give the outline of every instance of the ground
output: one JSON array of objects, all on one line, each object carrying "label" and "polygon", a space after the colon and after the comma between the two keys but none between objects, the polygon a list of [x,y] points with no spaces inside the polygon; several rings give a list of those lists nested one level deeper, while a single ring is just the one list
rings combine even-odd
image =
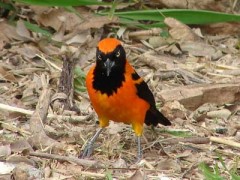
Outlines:
[{"label": "ground", "polygon": [[[61,8],[34,7],[26,7],[20,6],[22,11],[20,17],[15,26],[10,25],[5,17],[0,23],[0,84],[0,158],[0,177],[8,180],[11,176],[17,179],[98,179],[194,179],[215,178],[222,179],[239,178],[240,118],[239,113],[240,91],[240,44],[239,37],[232,31],[212,35],[211,30],[203,32],[207,28],[187,26],[172,18],[165,18],[166,29],[155,28],[150,30],[144,30],[120,27],[117,23],[117,19],[92,15],[88,9],[82,9],[83,15],[92,21],[84,21],[76,15]],[[166,127],[160,125],[154,129],[146,126],[142,140],[143,150],[143,160],[136,164],[136,139],[130,125],[111,123],[97,140],[94,154],[88,159],[80,159],[79,156],[87,141],[96,131],[98,127],[96,114],[91,106],[84,84],[84,76],[95,61],[96,44],[102,36],[115,36],[118,34],[127,53],[127,57],[129,61],[148,84],[154,94],[159,110],[172,121],[172,126]],[[78,83],[74,93],[70,92],[67,96],[59,92],[59,83],[62,69],[63,59],[76,63],[75,83]],[[47,37],[26,28],[23,19],[27,19],[29,14],[41,26],[53,30],[52,40]],[[68,110],[63,110],[62,106],[67,98],[74,105]],[[169,33],[163,37],[158,34]]]}]

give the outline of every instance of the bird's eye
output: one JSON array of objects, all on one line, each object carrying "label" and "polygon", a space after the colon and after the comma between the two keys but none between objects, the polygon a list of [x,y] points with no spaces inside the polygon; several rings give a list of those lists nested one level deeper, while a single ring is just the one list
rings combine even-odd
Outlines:
[{"label": "bird's eye", "polygon": [[102,60],[102,56],[100,55],[96,56],[98,57],[98,60]]},{"label": "bird's eye", "polygon": [[116,54],[116,57],[119,57],[120,56],[120,52],[119,50]]}]

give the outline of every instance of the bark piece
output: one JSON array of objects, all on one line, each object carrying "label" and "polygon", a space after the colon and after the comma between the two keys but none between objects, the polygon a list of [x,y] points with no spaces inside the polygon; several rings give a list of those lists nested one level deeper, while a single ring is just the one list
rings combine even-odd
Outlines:
[{"label": "bark piece", "polygon": [[73,98],[74,86],[73,87],[74,81],[74,70],[76,59],[75,57],[69,58],[68,56],[64,56],[66,57],[63,57],[63,66],[59,84],[58,88],[58,92],[53,96],[52,101],[54,111],[58,111],[59,113],[59,109],[68,110],[73,110],[79,113],[80,111],[74,104]]},{"label": "bark piece", "polygon": [[195,85],[190,85],[177,88],[176,88],[172,90],[164,90],[159,93],[158,94],[160,98],[161,99],[166,102],[176,100],[183,104],[185,108],[187,108],[193,110],[205,103],[215,103],[220,105],[222,104],[229,103],[233,103],[239,101],[240,101],[240,83],[239,82],[237,83],[221,84],[217,84]]}]

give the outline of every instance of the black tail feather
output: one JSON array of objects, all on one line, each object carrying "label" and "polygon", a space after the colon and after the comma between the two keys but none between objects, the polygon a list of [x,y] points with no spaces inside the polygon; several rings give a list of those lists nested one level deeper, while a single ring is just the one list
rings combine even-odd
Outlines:
[{"label": "black tail feather", "polygon": [[171,125],[171,122],[160,112],[155,108],[150,108],[146,113],[145,120],[145,124],[150,125],[156,126],[159,123],[163,125],[167,126]]}]

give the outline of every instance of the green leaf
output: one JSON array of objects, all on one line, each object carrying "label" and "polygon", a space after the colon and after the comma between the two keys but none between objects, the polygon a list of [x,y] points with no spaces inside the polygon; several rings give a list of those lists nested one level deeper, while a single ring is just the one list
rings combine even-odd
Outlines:
[{"label": "green leaf", "polygon": [[206,180],[224,180],[224,178],[217,173],[214,172],[212,168],[211,168],[206,164],[203,162],[199,164],[199,168],[202,172]]},{"label": "green leaf", "polygon": [[192,135],[193,134],[189,131],[174,130],[160,130],[161,133],[167,133],[177,137],[191,137]]},{"label": "green leaf", "polygon": [[111,172],[108,170],[106,173],[106,179],[109,180],[113,180],[113,178]]},{"label": "green leaf", "polygon": [[35,24],[33,24],[27,21],[24,21],[24,23],[27,29],[31,30],[32,31],[37,33],[41,33],[41,34],[49,37],[53,35],[48,31],[41,28],[37,25]]},{"label": "green leaf", "polygon": [[[240,15],[229,14],[218,12],[202,10],[181,9],[164,9],[160,10],[141,10],[133,11],[115,12],[114,16],[118,16],[118,17],[137,21],[141,20],[154,21],[156,22],[155,26],[164,25],[162,24],[163,22],[165,17],[173,17],[186,24],[205,24],[221,22],[240,22]],[[104,13],[99,12],[100,15],[105,15],[108,13],[104,12]]]},{"label": "green leaf", "polygon": [[232,180],[240,180],[240,176],[237,175],[233,173],[230,173],[232,178]]},{"label": "green leaf", "polygon": [[86,91],[85,82],[86,76],[85,74],[79,66],[75,66],[77,67],[74,69],[75,78],[74,79],[74,88],[76,92],[84,92]]},{"label": "green leaf", "polygon": [[15,10],[14,6],[13,6],[9,3],[0,2],[0,7],[8,10]]},{"label": "green leaf", "polygon": [[111,3],[100,2],[102,1],[96,0],[13,0],[19,3],[22,3],[32,5],[49,6],[73,6],[90,5],[107,5]]}]

